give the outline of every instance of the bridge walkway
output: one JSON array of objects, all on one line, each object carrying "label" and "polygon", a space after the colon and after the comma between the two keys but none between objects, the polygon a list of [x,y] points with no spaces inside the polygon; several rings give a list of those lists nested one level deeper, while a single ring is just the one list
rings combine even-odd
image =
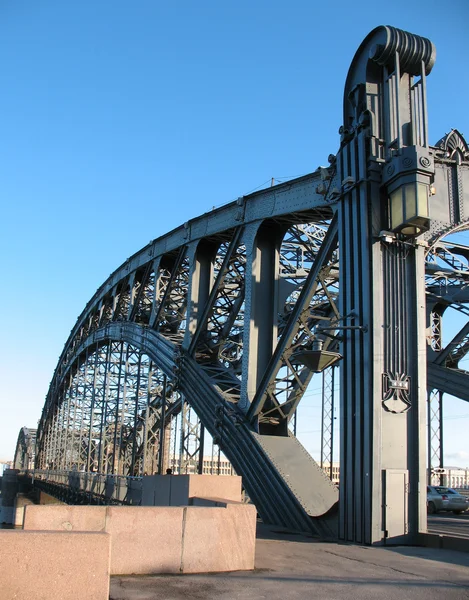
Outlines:
[{"label": "bridge walkway", "polygon": [[320,598],[324,600],[341,600],[347,597],[364,600],[404,598],[413,600],[469,600],[469,554],[452,550],[443,550],[421,547],[366,547],[318,541],[306,536],[283,533],[272,527],[260,526],[257,532],[256,571],[200,575],[136,577],[111,577],[111,600],[209,600],[215,598],[219,600],[256,600],[263,597],[272,600],[302,600],[306,598]]}]

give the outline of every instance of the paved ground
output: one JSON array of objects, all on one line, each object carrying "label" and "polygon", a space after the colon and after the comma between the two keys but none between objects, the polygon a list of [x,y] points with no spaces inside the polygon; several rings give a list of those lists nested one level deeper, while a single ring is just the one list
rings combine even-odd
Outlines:
[{"label": "paved ground", "polygon": [[272,532],[262,528],[258,534],[255,571],[224,574],[138,577],[111,577],[111,600],[203,600],[207,599],[228,600],[255,600],[265,598],[271,600],[296,600],[314,598],[325,600],[366,600],[373,599],[388,600],[469,600],[469,553],[425,548],[371,548],[332,543],[319,542],[307,537]]},{"label": "paved ground", "polygon": [[445,513],[443,512],[436,515],[428,515],[428,528],[429,532],[460,537],[469,537],[469,513],[467,512],[459,515],[455,515],[450,512]]}]

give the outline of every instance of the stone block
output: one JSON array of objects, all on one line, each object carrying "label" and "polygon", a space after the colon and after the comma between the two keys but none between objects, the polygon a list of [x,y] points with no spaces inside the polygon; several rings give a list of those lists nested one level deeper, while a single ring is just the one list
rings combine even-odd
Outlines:
[{"label": "stone block", "polygon": [[182,532],[183,508],[175,507],[108,507],[106,525],[106,530],[111,536],[111,574],[135,574],[180,573],[182,547]]},{"label": "stone block", "polygon": [[209,508],[193,506],[185,508],[186,514],[183,537],[182,569],[184,573],[211,572],[217,572],[239,570],[250,570],[254,568],[256,523],[256,510],[253,505],[245,504],[229,504],[224,508]]},{"label": "stone block", "polygon": [[238,476],[202,475],[189,475],[189,488],[188,497],[211,498],[218,498],[236,502],[241,502],[241,488],[242,478]]},{"label": "stone block", "polygon": [[105,531],[111,537],[111,575],[118,575],[223,571],[252,569],[254,565],[256,510],[253,505],[229,503],[223,499],[214,498],[208,499],[194,499],[210,507],[191,506],[187,507],[78,506],[57,505],[53,506],[27,506],[25,511],[24,530],[29,531],[35,530],[80,531]]},{"label": "stone block", "polygon": [[34,505],[33,501],[28,497],[23,494],[18,494],[15,500],[14,511],[14,525],[18,527],[23,527],[25,507],[29,505]]},{"label": "stone block", "polygon": [[23,506],[19,506],[21,507],[15,507],[14,510],[13,525],[16,527],[21,527],[23,526],[25,507]]},{"label": "stone block", "polygon": [[107,506],[82,506],[60,505],[52,505],[44,506],[33,505],[25,507],[25,512],[23,528],[26,530],[41,530],[90,531],[94,532],[105,531],[106,517]]},{"label": "stone block", "polygon": [[0,530],[0,545],[2,556],[0,574],[0,594],[2,598],[21,600],[103,600],[109,599],[110,536],[104,533]]}]

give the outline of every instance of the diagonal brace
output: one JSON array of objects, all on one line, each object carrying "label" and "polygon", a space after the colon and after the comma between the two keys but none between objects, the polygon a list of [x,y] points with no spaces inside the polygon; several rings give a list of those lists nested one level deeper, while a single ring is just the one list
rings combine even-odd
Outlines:
[{"label": "diagonal brace", "polygon": [[299,321],[301,314],[305,307],[309,305],[317,287],[318,280],[321,270],[330,259],[337,245],[338,233],[338,226],[337,217],[335,214],[312,267],[305,282],[299,297],[285,327],[284,331],[270,360],[255,396],[248,411],[247,416],[248,420],[252,422],[262,410],[268,397],[268,391],[274,383],[276,377],[279,370],[282,366],[283,356],[286,348],[290,346],[299,328]]}]

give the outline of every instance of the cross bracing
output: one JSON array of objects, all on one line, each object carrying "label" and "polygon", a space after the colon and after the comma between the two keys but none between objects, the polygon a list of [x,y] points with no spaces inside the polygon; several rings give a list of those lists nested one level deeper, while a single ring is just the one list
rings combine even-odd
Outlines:
[{"label": "cross bracing", "polygon": [[[38,467],[76,468],[132,476],[163,471],[178,452],[181,465],[201,459],[206,432],[232,463],[265,521],[328,535],[335,534],[338,492],[295,437],[298,409],[318,369],[310,361],[316,351],[340,360],[341,428],[341,538],[373,543],[390,530],[378,527],[379,512],[372,503],[384,501],[382,486],[402,476],[402,490],[413,489],[420,472],[410,455],[390,454],[388,464],[406,465],[387,469],[384,480],[371,447],[389,431],[405,421],[418,457],[421,453],[422,408],[422,340],[428,340],[427,389],[468,399],[467,373],[459,367],[468,350],[467,247],[447,236],[468,226],[469,152],[463,137],[455,130],[430,147],[426,134],[425,79],[434,64],[430,41],[390,28],[377,28],[358,51],[349,74],[339,154],[330,156],[328,167],[248,196],[190,221],[149,244],[126,261],[100,287],[76,321],[55,370],[38,430]],[[386,231],[385,189],[395,178],[395,163],[406,170],[418,160],[417,178],[434,191],[429,199],[429,230],[414,241]],[[322,426],[324,457],[332,458],[331,393],[329,389]],[[441,331],[450,308],[464,319],[459,332],[447,345]],[[363,50],[375,35],[379,41],[379,61]],[[411,530],[415,534],[418,508],[410,510]],[[406,49],[401,57],[389,51],[403,43]],[[433,421],[431,440],[442,439]]]}]

